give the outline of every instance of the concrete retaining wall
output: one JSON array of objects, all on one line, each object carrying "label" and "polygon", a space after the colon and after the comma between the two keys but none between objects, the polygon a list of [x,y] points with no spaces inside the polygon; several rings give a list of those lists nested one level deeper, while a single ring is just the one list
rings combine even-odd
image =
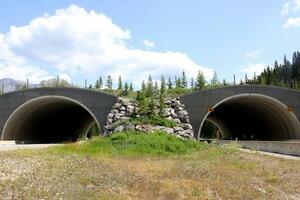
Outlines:
[{"label": "concrete retaining wall", "polygon": [[[292,141],[237,141],[238,144],[242,146],[242,148],[257,150],[269,152],[284,154],[289,155],[293,155],[300,156],[300,141],[298,140],[294,140],[296,141],[290,140]],[[218,140],[217,143],[220,144],[228,144],[233,142],[235,141],[225,140]]]}]

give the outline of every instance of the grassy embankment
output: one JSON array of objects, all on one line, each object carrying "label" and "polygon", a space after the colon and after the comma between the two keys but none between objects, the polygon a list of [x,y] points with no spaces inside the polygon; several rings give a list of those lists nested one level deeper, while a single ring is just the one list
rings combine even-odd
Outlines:
[{"label": "grassy embankment", "polygon": [[300,199],[300,161],[287,160],[265,156],[254,153],[245,153],[238,150],[233,146],[223,147],[179,139],[173,136],[158,132],[153,134],[127,133],[120,133],[104,138],[94,138],[93,140],[63,145],[41,150],[21,150],[9,152],[0,152],[0,199],[122,199],[287,199]]}]

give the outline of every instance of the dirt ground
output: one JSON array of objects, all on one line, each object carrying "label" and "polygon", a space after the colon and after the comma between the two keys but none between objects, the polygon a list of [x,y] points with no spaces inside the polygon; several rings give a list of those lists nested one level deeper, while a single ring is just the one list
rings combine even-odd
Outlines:
[{"label": "dirt ground", "polygon": [[250,153],[238,151],[228,151],[220,150],[220,147],[214,147],[203,151],[183,156],[158,157],[150,156],[93,156],[73,154],[62,154],[54,153],[45,149],[5,151],[0,151],[0,199],[171,199],[270,199],[300,199],[300,161],[274,157],[257,153]]}]

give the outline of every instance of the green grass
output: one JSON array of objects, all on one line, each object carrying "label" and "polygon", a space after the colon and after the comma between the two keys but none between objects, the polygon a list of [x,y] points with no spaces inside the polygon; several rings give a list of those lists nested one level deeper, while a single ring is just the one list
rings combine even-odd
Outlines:
[{"label": "green grass", "polygon": [[159,131],[152,133],[142,133],[134,131],[128,132],[122,132],[113,134],[107,137],[96,137],[92,140],[76,143],[53,147],[48,149],[48,151],[52,152],[68,154],[70,153],[90,155],[154,155],[152,156],[159,155],[165,156],[174,155],[178,155],[187,154],[199,150],[208,148],[208,145],[206,144],[191,140],[184,140],[168,134]]},{"label": "green grass", "polygon": [[96,137],[90,140],[61,145],[45,149],[32,149],[9,151],[0,151],[1,162],[0,169],[0,199],[146,199],[244,199],[299,199],[300,191],[300,162],[296,160],[290,160],[253,153],[248,153],[237,150],[238,146],[235,142],[226,146],[207,144],[189,140],[183,140],[161,132],[150,133],[128,132],[120,132],[107,137]]}]

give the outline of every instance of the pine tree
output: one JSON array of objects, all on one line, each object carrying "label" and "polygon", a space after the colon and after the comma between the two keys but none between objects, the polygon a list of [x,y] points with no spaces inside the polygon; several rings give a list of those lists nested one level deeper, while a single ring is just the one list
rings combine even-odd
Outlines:
[{"label": "pine tree", "polygon": [[148,110],[148,103],[146,98],[145,97],[145,93],[144,93],[140,91],[139,92],[138,90],[136,99],[139,105],[139,108],[138,113],[143,116],[143,115],[147,114]]},{"label": "pine tree", "polygon": [[173,88],[173,84],[170,77],[168,79],[167,87],[168,85],[168,90],[171,90]]},{"label": "pine tree", "polygon": [[144,79],[142,82],[141,89],[141,93],[143,93],[145,95],[147,89]]},{"label": "pine tree", "polygon": [[198,71],[197,77],[196,78],[195,87],[197,90],[201,90],[205,87],[206,83],[206,81],[204,75],[201,71]]},{"label": "pine tree", "polygon": [[218,85],[219,83],[218,77],[216,71],[214,71],[214,74],[212,79],[211,82],[212,85]]},{"label": "pine tree", "polygon": [[158,85],[157,81],[155,81],[154,88],[154,93],[157,94],[158,90]]},{"label": "pine tree", "polygon": [[119,76],[118,83],[118,90],[120,91],[124,90],[123,89],[122,79],[121,76]]},{"label": "pine tree", "polygon": [[192,90],[194,89],[195,85],[194,78],[192,77],[191,79],[190,86]]},{"label": "pine tree", "polygon": [[130,83],[129,88],[129,92],[133,92],[134,88],[133,90],[133,85],[134,84]]},{"label": "pine tree", "polygon": [[166,89],[166,85],[164,75],[161,76],[161,82],[160,91],[163,95],[164,94]]},{"label": "pine tree", "polygon": [[300,85],[299,83],[300,79],[300,54],[298,51],[293,53],[292,60],[292,64],[287,58],[284,54],[283,63],[279,64],[276,59],[273,68],[267,66],[261,74],[256,77],[254,77],[254,83],[272,85],[283,86],[281,87],[298,88]]},{"label": "pine tree", "polygon": [[175,89],[181,88],[182,86],[181,82],[181,78],[179,78],[175,77]]},{"label": "pine tree", "polygon": [[240,79],[240,85],[244,85],[243,81],[244,80]]},{"label": "pine tree", "polygon": [[155,113],[154,114],[155,106],[155,99],[153,95],[151,96],[150,96],[148,101],[150,101],[148,103],[147,112],[149,116],[153,116]]},{"label": "pine tree", "polygon": [[96,80],[95,86],[93,86],[97,89],[101,88],[100,87],[99,82],[99,80]]},{"label": "pine tree", "polygon": [[108,75],[106,83],[107,88],[110,90],[112,90],[112,88],[113,84],[112,79],[110,75]]},{"label": "pine tree", "polygon": [[125,82],[123,94],[124,96],[128,96],[129,91],[129,87],[127,82]]},{"label": "pine tree", "polygon": [[248,84],[248,77],[246,73],[245,76],[245,84]]},{"label": "pine tree", "polygon": [[267,66],[266,75],[266,83],[265,81],[266,85],[271,85],[272,83],[272,72],[269,66]]},{"label": "pine tree", "polygon": [[99,78],[99,89],[102,89],[103,85],[103,81],[101,75]]},{"label": "pine tree", "polygon": [[185,71],[182,71],[181,83],[181,87],[183,88],[187,88],[187,80],[186,76]]},{"label": "pine tree", "polygon": [[146,93],[146,97],[152,97],[153,95],[154,90],[153,85],[152,77],[153,76],[149,75],[147,84]]},{"label": "pine tree", "polygon": [[223,81],[223,86],[227,86],[226,80],[224,78]]}]

